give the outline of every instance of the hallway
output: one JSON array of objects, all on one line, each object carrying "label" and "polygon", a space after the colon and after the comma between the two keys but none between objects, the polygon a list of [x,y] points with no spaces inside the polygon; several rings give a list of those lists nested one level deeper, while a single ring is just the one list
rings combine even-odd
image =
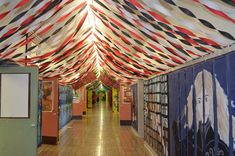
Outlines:
[{"label": "hallway", "polygon": [[150,155],[144,146],[143,139],[139,138],[132,132],[131,127],[127,126],[120,126],[119,121],[119,114],[113,114],[109,106],[104,103],[100,103],[93,108],[88,110],[88,114],[81,120],[73,120],[63,129],[61,131],[59,144],[56,146],[43,144],[38,150],[38,156],[79,156],[77,155],[86,156],[99,156],[103,155],[108,156],[139,156]]}]

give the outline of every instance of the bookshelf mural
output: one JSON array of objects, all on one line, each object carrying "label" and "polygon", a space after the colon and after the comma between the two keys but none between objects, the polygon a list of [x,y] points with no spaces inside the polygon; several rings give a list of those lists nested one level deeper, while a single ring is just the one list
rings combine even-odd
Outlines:
[{"label": "bookshelf mural", "polygon": [[235,156],[235,107],[234,103],[235,97],[235,73],[234,69],[235,63],[235,52],[221,57],[213,59],[173,72],[169,74],[169,110],[170,114],[169,119],[170,141],[170,151],[169,155],[173,156],[194,155],[204,155]]},{"label": "bookshelf mural", "polygon": [[168,155],[168,88],[167,75],[161,75],[149,80],[144,82],[144,107],[145,111],[144,120],[144,138],[145,140],[148,144],[158,155]]}]

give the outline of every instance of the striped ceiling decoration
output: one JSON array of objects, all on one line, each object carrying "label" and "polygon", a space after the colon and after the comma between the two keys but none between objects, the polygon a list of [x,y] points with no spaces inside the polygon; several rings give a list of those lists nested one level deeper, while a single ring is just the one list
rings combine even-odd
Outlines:
[{"label": "striped ceiling decoration", "polygon": [[35,65],[39,67],[41,77],[59,77],[60,82],[74,84],[86,80],[94,79],[93,72],[98,77],[104,73],[116,81],[124,83],[129,83],[137,79],[144,79],[154,75],[159,74],[172,68],[211,53],[217,52],[235,43],[235,1],[219,0],[194,0],[190,1],[186,0],[13,0],[0,0],[0,58],[15,61],[23,65]]}]

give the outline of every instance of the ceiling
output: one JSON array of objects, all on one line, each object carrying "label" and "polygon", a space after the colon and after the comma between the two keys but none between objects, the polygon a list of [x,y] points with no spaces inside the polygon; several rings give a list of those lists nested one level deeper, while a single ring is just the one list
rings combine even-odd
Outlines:
[{"label": "ceiling", "polygon": [[0,57],[2,60],[7,59],[15,61],[23,65],[35,65],[39,67],[41,77],[59,77],[60,83],[69,84],[80,84],[84,81],[93,80],[95,75],[97,77],[108,75],[108,79],[113,79],[117,82],[128,83],[138,79],[144,79],[154,75],[159,74],[177,66],[206,55],[218,52],[225,48],[235,43],[235,0],[194,0],[190,1],[186,0],[0,0]]}]

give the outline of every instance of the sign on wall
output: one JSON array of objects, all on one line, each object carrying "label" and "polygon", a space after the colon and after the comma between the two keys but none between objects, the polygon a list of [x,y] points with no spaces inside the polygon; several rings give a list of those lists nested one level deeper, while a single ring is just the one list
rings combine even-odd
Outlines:
[{"label": "sign on wall", "polygon": [[0,117],[3,118],[29,118],[30,116],[30,112],[29,108],[30,104],[30,74],[1,74],[0,77],[0,94],[1,92],[0,99]]},{"label": "sign on wall", "polygon": [[42,89],[43,93],[42,100],[42,111],[47,112],[51,112],[53,111],[54,103],[54,90],[53,92],[54,82],[52,81],[43,81],[42,84]]}]

